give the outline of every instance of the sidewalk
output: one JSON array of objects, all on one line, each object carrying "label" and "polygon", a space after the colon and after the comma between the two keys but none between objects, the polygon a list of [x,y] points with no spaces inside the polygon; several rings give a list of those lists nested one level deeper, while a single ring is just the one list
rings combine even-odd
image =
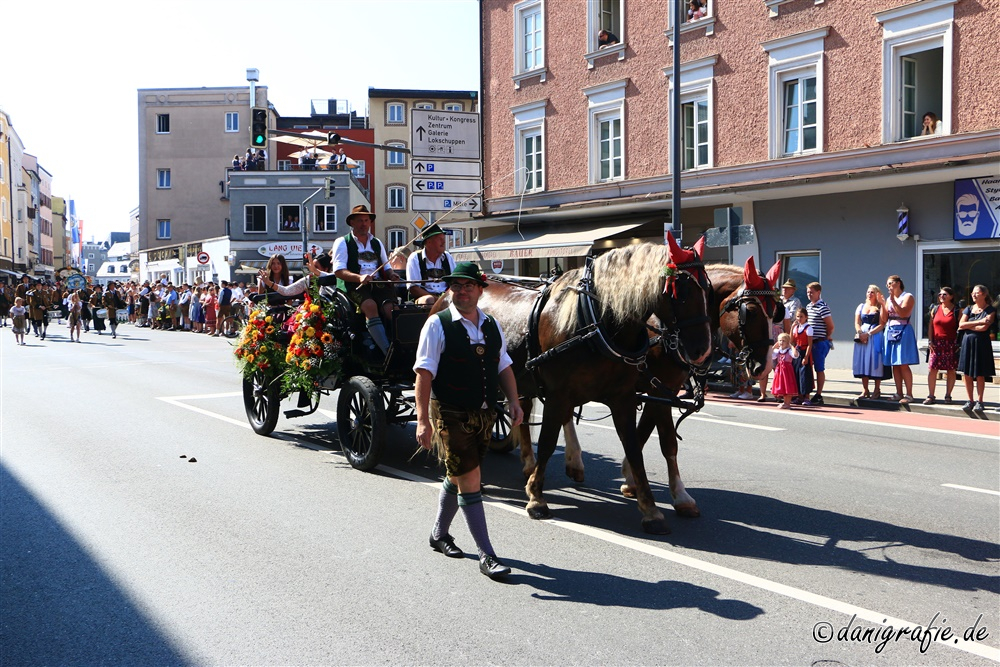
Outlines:
[{"label": "sidewalk", "polygon": [[[827,369],[823,396],[825,404],[878,410],[903,411],[1000,422],[1000,384],[987,382],[984,395],[985,413],[978,413],[962,410],[962,405],[968,400],[963,379],[958,379],[952,392],[952,405],[943,404],[946,385],[945,380],[938,380],[935,391],[937,402],[933,405],[925,405],[921,402],[928,396],[927,375],[913,374],[913,403],[901,404],[887,400],[857,399],[862,391],[861,380],[853,377],[852,371],[847,369]],[[892,379],[882,382],[882,394],[886,399],[896,391]],[[712,390],[731,392],[733,388],[723,385],[713,385]],[[874,382],[869,381],[870,391],[874,391]],[[754,386],[755,395],[759,396],[759,388]]]}]

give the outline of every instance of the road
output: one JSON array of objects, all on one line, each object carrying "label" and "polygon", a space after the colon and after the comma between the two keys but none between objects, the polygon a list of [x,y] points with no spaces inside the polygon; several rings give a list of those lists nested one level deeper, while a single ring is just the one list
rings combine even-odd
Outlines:
[{"label": "road", "polygon": [[[516,455],[489,455],[484,471],[492,542],[515,573],[503,584],[481,576],[474,559],[449,560],[427,548],[441,469],[415,450],[412,427],[392,428],[384,464],[372,475],[352,470],[338,450],[334,426],[335,396],[310,417],[279,421],[274,438],[256,437],[244,419],[239,379],[225,340],[122,326],[118,341],[85,333],[83,344],[67,343],[64,326],[52,326],[50,339],[15,348],[10,332],[0,330],[0,663],[7,665],[344,664],[803,664],[976,665],[1000,662],[1000,437],[995,423],[833,409],[792,412],[715,400],[683,424],[679,466],[702,518],[678,519],[670,508],[664,460],[651,442],[646,461],[657,498],[674,529],[669,536],[644,535],[634,503],[619,496],[621,450],[606,420],[579,425],[588,479],[574,484],[563,475],[561,446],[549,468],[547,497],[557,519],[532,522],[524,511],[523,479]],[[460,547],[474,549],[460,518],[452,530]],[[898,633],[910,624],[937,628],[929,637]]]}]

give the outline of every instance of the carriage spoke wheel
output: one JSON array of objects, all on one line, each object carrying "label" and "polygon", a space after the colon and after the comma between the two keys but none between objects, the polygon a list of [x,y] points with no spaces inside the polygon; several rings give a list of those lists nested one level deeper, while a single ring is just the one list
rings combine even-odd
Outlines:
[{"label": "carriage spoke wheel", "polygon": [[249,422],[254,432],[260,435],[269,435],[274,429],[278,420],[281,397],[279,388],[272,378],[259,369],[248,379],[243,379],[243,392],[246,414]]},{"label": "carriage spoke wheel", "polygon": [[364,471],[371,471],[378,465],[385,445],[386,431],[386,416],[382,393],[371,380],[362,376],[355,376],[348,379],[341,388],[337,408],[337,424],[339,440],[343,451],[352,467]]},{"label": "carriage spoke wheel", "polygon": [[499,453],[508,453],[514,448],[514,444],[511,431],[510,420],[510,416],[505,406],[505,403],[501,402],[497,404],[496,413],[496,418],[491,435],[489,450]]}]

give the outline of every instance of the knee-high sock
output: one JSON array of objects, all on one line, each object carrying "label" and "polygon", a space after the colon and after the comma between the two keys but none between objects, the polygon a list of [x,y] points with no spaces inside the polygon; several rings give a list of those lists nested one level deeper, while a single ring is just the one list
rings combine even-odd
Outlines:
[{"label": "knee-high sock", "polygon": [[450,526],[454,518],[458,511],[458,489],[449,479],[445,478],[439,496],[439,505],[436,520],[432,532],[433,539],[440,539],[449,533]]},{"label": "knee-high sock", "polygon": [[379,317],[366,319],[366,325],[374,341],[385,355],[388,353],[389,345],[383,322]]},{"label": "knee-high sock", "polygon": [[481,491],[471,493],[459,494],[458,503],[462,510],[469,529],[473,536],[478,548],[480,556],[487,554],[495,557],[495,553],[489,539]]}]

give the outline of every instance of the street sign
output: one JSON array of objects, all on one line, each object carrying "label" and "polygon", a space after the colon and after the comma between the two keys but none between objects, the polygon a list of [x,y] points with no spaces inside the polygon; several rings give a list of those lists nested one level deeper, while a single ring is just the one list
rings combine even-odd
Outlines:
[{"label": "street sign", "polygon": [[481,160],[480,139],[480,117],[478,113],[419,109],[412,109],[411,114],[411,155],[414,160],[433,158],[438,159],[456,159]]},{"label": "street sign", "polygon": [[411,182],[411,191],[416,194],[470,195],[478,193],[482,188],[482,183],[480,179],[412,177]]},{"label": "street sign", "polygon": [[482,196],[474,196],[470,197],[460,196],[413,194],[411,198],[411,209],[419,211],[449,211],[455,209],[469,212],[482,211]]},{"label": "street sign", "polygon": [[197,254],[197,262],[201,265],[205,265],[209,263],[210,257],[208,253],[204,251],[202,251]]},{"label": "street sign", "polygon": [[411,173],[416,176],[437,177],[446,177],[451,176],[481,178],[482,174],[482,166],[480,161],[443,160],[428,161],[416,160],[411,160]]},{"label": "street sign", "polygon": [[423,230],[429,223],[422,215],[418,214],[411,220],[411,224],[418,232],[422,232]]}]

